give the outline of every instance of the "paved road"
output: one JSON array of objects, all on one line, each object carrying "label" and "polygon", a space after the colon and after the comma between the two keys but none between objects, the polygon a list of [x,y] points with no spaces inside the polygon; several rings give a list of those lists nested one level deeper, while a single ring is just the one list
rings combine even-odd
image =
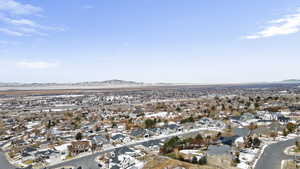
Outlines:
[{"label": "paved road", "polygon": [[295,144],[296,139],[289,139],[291,140],[283,141],[278,143],[272,144],[265,148],[265,149],[262,155],[258,161],[255,167],[255,169],[281,169],[281,162],[282,160],[293,159],[293,156],[285,155],[283,151],[286,150],[284,149]]},{"label": "paved road", "polygon": [[52,169],[59,167],[66,166],[74,166],[75,168],[81,166],[84,168],[82,169],[98,169],[97,163],[95,162],[95,158],[101,154],[114,151],[115,149],[125,147],[130,147],[142,144],[142,143],[146,143],[150,141],[161,140],[167,139],[172,137],[175,136],[179,136],[194,135],[202,131],[200,130],[196,131],[186,132],[174,134],[158,138],[154,138],[144,141],[137,142],[130,144],[125,145],[120,147],[112,148],[104,151],[98,152],[94,154],[89,155],[76,159],[69,161],[64,162],[57,165],[54,165],[47,168]]},{"label": "paved road", "polygon": [[[294,145],[296,139],[290,139],[292,140],[283,141],[278,143],[272,144],[265,148],[264,152],[261,157],[258,161],[255,167],[255,169],[280,169],[281,167],[281,161],[284,160],[289,159],[293,159],[293,156],[289,156],[283,153],[284,149],[287,147]],[[85,169],[98,169],[97,163],[94,161],[97,156],[104,153],[110,152],[116,149],[117,148],[113,148],[111,149],[99,152],[83,157],[69,161],[64,162],[47,168],[52,169],[63,166],[72,166],[77,167],[81,166]],[[17,168],[8,163],[3,152],[0,151],[0,169],[14,169]],[[128,145],[121,146],[121,147],[125,147],[138,145],[149,141],[167,139],[173,137],[173,135],[171,136],[167,136],[140,142],[133,143]],[[176,135],[186,135],[195,134],[199,132],[200,131],[194,131],[192,132],[182,133]]]},{"label": "paved road", "polygon": [[[179,133],[175,133],[170,135],[164,136],[157,138],[151,138],[147,140],[143,141],[140,141],[122,146],[113,148],[106,150],[102,151],[92,154],[79,158],[64,162],[63,162],[59,164],[48,167],[49,169],[53,169],[58,167],[67,166],[74,166],[75,168],[80,166],[84,168],[82,169],[98,169],[97,163],[95,162],[95,158],[101,154],[114,151],[115,149],[125,147],[129,147],[138,145],[149,142],[149,141],[162,140],[170,138],[175,136],[179,136],[194,135],[204,130],[202,129],[197,129],[199,130],[194,130],[186,132]],[[15,169],[17,168],[9,164],[4,155],[1,151],[0,153],[0,169]]]},{"label": "paved road", "polygon": [[0,152],[0,169],[15,169],[16,167],[10,164],[7,160],[3,152],[1,150]]}]

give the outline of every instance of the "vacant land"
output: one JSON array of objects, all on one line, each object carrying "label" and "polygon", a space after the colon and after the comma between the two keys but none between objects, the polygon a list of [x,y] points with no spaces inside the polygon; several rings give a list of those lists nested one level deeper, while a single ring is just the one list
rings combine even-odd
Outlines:
[{"label": "vacant land", "polygon": [[219,158],[221,157],[216,158],[210,157],[212,158],[208,158],[208,164],[206,165],[198,165],[180,161],[168,157],[160,156],[155,156],[149,161],[148,161],[144,167],[144,169],[173,169],[179,167],[177,168],[194,169],[237,169],[234,167],[230,166],[230,161],[229,161],[225,158]]}]

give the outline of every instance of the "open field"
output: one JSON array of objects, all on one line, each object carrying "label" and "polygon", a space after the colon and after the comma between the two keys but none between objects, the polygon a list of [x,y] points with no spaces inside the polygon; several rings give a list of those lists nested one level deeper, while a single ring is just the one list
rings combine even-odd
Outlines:
[{"label": "open field", "polygon": [[183,84],[179,85],[153,86],[58,86],[50,87],[52,86],[46,87],[0,87],[0,96],[7,95],[46,95],[69,94],[92,93],[102,93],[115,92],[126,91],[126,92],[158,90],[165,89],[214,89],[219,90],[217,89],[236,88],[264,88],[269,87],[273,88],[290,87],[296,87],[300,85],[300,84],[296,84],[292,83],[291,84],[285,83],[257,83],[253,84],[249,83],[250,84],[215,84],[211,85],[187,84],[183,85]]},{"label": "open field", "polygon": [[[236,169],[236,168],[229,165],[230,162],[228,160],[228,164],[223,162],[227,159],[219,158],[212,158],[208,159],[208,164],[206,165],[199,165],[188,163],[162,156],[157,156],[153,158],[153,159],[146,163],[146,164],[144,167],[144,169],[172,169],[177,167],[181,167],[187,169]],[[222,162],[222,164],[220,160],[224,160]]]}]

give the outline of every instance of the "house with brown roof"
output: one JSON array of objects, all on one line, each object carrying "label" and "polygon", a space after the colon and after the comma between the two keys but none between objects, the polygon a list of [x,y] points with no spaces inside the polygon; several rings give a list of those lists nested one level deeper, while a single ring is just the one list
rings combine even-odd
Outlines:
[{"label": "house with brown roof", "polygon": [[71,143],[72,144],[68,146],[68,149],[71,156],[76,156],[77,154],[81,154],[80,153],[89,151],[89,150],[91,146],[90,147],[90,142],[88,141],[75,141]]}]

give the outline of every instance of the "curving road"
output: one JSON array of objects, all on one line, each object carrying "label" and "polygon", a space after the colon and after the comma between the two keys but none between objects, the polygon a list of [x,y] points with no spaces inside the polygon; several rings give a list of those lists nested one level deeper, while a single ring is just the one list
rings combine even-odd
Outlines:
[{"label": "curving road", "polygon": [[294,145],[297,138],[296,138],[276,143],[270,145],[266,147],[262,155],[256,164],[255,169],[281,169],[281,161],[284,160],[293,159],[293,156],[286,155],[283,151],[288,147]]},{"label": "curving road", "polygon": [[[281,169],[281,162],[282,160],[293,159],[293,156],[290,156],[283,153],[284,149],[288,147],[294,145],[295,142],[297,138],[293,139],[291,139],[286,141],[282,141],[277,143],[272,144],[266,147],[263,153],[260,158],[257,162],[255,168],[256,169]],[[98,169],[97,163],[93,160],[100,154],[113,151],[116,148],[111,149],[99,152],[83,157],[69,161],[63,162],[59,164],[53,166],[47,167],[51,169],[58,167],[65,166],[74,166],[76,167],[81,166],[85,169]],[[10,164],[7,160],[3,152],[0,151],[0,169],[16,169],[16,167]],[[157,140],[166,139],[171,137],[173,136],[167,136],[159,138],[151,139],[150,139],[146,141],[138,142],[122,146],[120,147],[133,146],[146,142],[153,140]],[[190,132],[177,134],[178,136],[180,135],[195,134],[200,131],[192,131],[194,132]]]},{"label": "curving road", "polygon": [[[295,139],[291,139],[286,141],[282,141],[277,143],[272,144],[266,147],[262,155],[256,164],[255,169],[281,169],[281,162],[282,160],[293,159],[293,156],[290,156],[283,153],[284,149],[295,144],[296,138]],[[48,168],[52,169],[58,167],[71,165],[76,167],[81,166],[85,169],[98,169],[97,165],[94,160],[99,154],[112,151],[116,148],[112,148],[112,149],[100,152],[77,159],[76,159],[69,161],[50,167]],[[128,146],[132,146],[137,145],[142,143],[135,143],[130,145],[125,145]],[[171,137],[169,135],[168,137],[164,137],[164,139]],[[184,135],[188,133],[185,133],[181,135]],[[126,146],[122,146],[120,147],[124,147]]]},{"label": "curving road", "polygon": [[152,138],[145,140],[132,143],[131,143],[117,147],[112,148],[107,150],[105,150],[92,154],[82,157],[68,161],[63,162],[59,164],[47,167],[50,169],[54,169],[58,167],[69,166],[73,166],[76,168],[80,166],[84,169],[98,169],[97,163],[95,162],[95,158],[101,154],[114,151],[115,149],[125,147],[130,147],[138,145],[152,141],[159,140],[163,140],[171,138],[175,136],[179,136],[194,135],[204,130],[193,130],[191,131],[179,133],[175,133],[170,135],[163,136],[158,138]]},{"label": "curving road", "polygon": [[6,157],[2,151],[0,151],[0,169],[16,169],[16,167],[12,165],[7,161]]}]

